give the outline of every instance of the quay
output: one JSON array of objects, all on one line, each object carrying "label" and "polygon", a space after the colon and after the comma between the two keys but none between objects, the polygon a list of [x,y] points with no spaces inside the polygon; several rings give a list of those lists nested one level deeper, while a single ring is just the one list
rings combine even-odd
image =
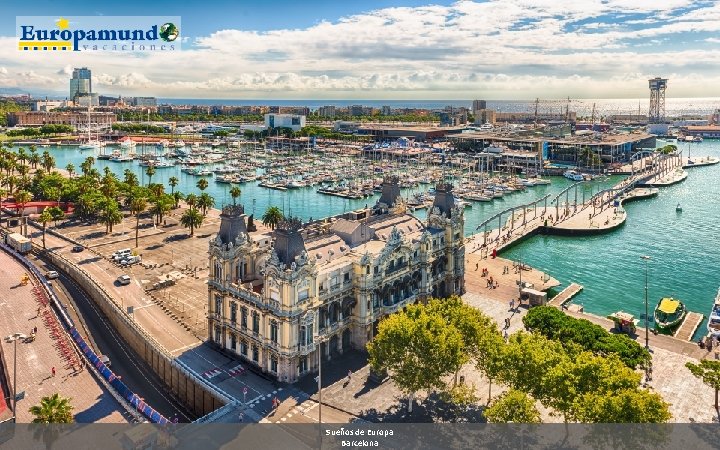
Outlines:
[{"label": "quay", "polygon": [[571,284],[558,294],[549,301],[548,305],[562,308],[576,295],[583,290],[583,286],[575,283],[571,283]]},{"label": "quay", "polygon": [[678,339],[686,341],[692,340],[693,335],[704,319],[704,315],[699,313],[693,312],[688,312],[680,327],[676,330],[673,336]]}]

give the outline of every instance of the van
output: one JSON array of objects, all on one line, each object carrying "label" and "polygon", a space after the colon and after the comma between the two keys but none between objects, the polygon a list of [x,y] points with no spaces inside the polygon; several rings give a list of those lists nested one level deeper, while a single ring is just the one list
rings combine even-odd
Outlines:
[{"label": "van", "polygon": [[117,251],[112,254],[111,258],[115,261],[120,261],[131,254],[131,249],[127,248],[126,249],[122,249]]},{"label": "van", "polygon": [[141,256],[137,255],[139,256],[128,256],[121,260],[120,264],[124,266],[139,263],[141,260]]},{"label": "van", "polygon": [[131,282],[131,278],[127,275],[120,275],[116,280],[118,284],[123,285],[129,285]]},{"label": "van", "polygon": [[111,366],[111,362],[109,358],[105,355],[98,355],[98,359],[108,368],[112,367]]}]

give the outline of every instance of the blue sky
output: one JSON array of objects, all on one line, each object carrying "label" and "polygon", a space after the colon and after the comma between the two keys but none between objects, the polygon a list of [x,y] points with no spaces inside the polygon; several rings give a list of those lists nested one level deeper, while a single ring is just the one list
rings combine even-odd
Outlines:
[{"label": "blue sky", "polygon": [[[88,66],[93,70],[94,86],[100,93],[185,98],[471,99],[584,98],[645,98],[648,78],[662,76],[670,79],[668,95],[676,97],[713,96],[710,87],[720,84],[720,2],[699,0],[536,0],[390,1],[343,2],[338,0],[253,2],[220,0],[211,2],[127,1],[101,7],[95,2],[51,2],[46,0],[0,6],[0,87],[61,94],[67,90],[68,76],[74,66]],[[69,55],[46,52],[18,53],[14,32],[16,15],[76,16],[96,14],[182,16],[183,51],[168,53],[73,52]]]}]

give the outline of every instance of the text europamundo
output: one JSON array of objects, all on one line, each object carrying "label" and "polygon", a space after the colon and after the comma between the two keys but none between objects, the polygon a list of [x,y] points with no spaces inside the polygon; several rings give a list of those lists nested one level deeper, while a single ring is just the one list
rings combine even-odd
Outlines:
[{"label": "text europamundo", "polygon": [[[62,17],[53,21],[56,26],[50,29],[43,24],[48,22],[38,17],[33,17],[31,23],[22,23],[18,16],[17,27],[19,50],[68,51],[170,51],[179,50],[179,18],[174,17],[169,19],[142,17],[131,27],[106,26],[114,23],[127,22],[128,17],[116,18],[121,20],[113,21],[111,16],[102,16],[101,21],[96,17],[88,18],[92,20],[71,20]],[[103,22],[102,26],[77,26],[88,22]],[[76,19],[89,19],[85,17]]]}]

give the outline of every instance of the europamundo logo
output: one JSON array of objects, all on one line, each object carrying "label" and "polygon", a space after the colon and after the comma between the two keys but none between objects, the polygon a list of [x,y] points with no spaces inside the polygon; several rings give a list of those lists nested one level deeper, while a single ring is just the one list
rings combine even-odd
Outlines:
[{"label": "europamundo logo", "polygon": [[18,50],[23,51],[110,51],[133,52],[164,52],[180,50],[180,17],[122,16],[91,16],[71,17],[31,16],[16,16],[16,30],[18,41]]}]

